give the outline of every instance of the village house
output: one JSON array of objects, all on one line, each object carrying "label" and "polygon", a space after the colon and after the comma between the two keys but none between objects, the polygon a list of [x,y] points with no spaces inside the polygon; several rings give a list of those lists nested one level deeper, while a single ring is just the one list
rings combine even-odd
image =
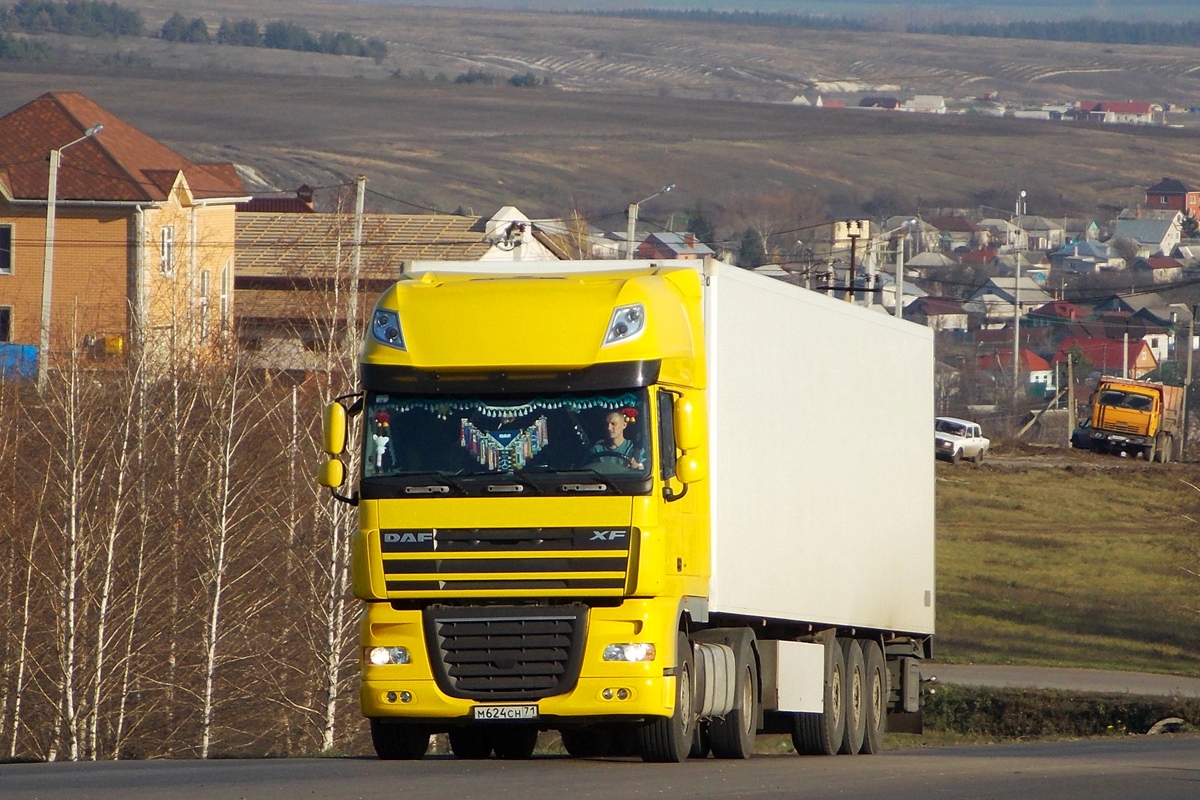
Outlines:
[{"label": "village house", "polygon": [[1136,245],[1137,257],[1147,257],[1155,255],[1169,255],[1178,244],[1182,237],[1182,212],[1171,212],[1167,219],[1121,219],[1117,221],[1110,244],[1123,240],[1130,240]]},{"label": "village house", "polygon": [[1019,281],[1019,300],[1016,296],[1018,283],[1015,277],[992,277],[982,286],[972,293],[964,305],[970,312],[979,314],[984,320],[984,327],[994,328],[1003,326],[1014,318],[1015,305],[1019,302],[1022,317],[1030,310],[1044,305],[1053,299],[1030,277],[1022,275]]},{"label": "village house", "polygon": [[961,332],[969,330],[970,326],[969,314],[960,301],[954,298],[944,297],[924,296],[916,299],[906,306],[904,313],[905,318],[928,327],[936,332]]},{"label": "village house", "polygon": [[987,233],[983,228],[968,217],[960,216],[944,216],[926,219],[922,221],[937,231],[938,237],[938,246],[944,251],[949,252],[964,248],[968,250],[974,249],[986,243]]},{"label": "village house", "polygon": [[1153,284],[1165,284],[1180,280],[1183,275],[1183,264],[1178,260],[1169,256],[1158,255],[1139,258],[1135,260],[1131,267],[1131,271],[1138,274],[1149,275]]},{"label": "village house", "polygon": [[1161,181],[1146,189],[1145,194],[1145,208],[1156,210],[1171,210],[1182,211],[1185,215],[1195,218],[1200,212],[1200,190],[1196,190],[1179,180],[1167,177],[1163,177]]},{"label": "village house", "polygon": [[1143,340],[1129,340],[1127,347],[1122,340],[1102,338],[1079,339],[1072,337],[1063,340],[1051,363],[1065,365],[1068,358],[1073,354],[1091,366],[1092,370],[1100,374],[1124,376],[1138,380],[1159,367],[1159,361]]},{"label": "village house", "polygon": [[1161,106],[1146,101],[1123,101],[1080,102],[1076,117],[1082,121],[1116,124],[1152,124],[1156,122],[1154,114],[1163,110]]},{"label": "village house", "polygon": [[716,254],[709,246],[697,240],[694,233],[659,232],[651,234],[636,247],[635,257],[639,259],[700,259]]},{"label": "village house", "polygon": [[[20,348],[16,357],[6,359],[21,374],[28,374],[37,360],[77,351],[93,359],[117,358],[133,347],[162,360],[179,356],[197,358],[222,344],[233,325],[234,224],[236,203],[249,199],[232,163],[195,163],[150,137],[78,92],[48,92],[0,118],[0,347]],[[42,307],[49,300],[49,353],[39,352],[43,336]],[[51,150],[59,152],[57,175],[49,169]],[[53,238],[47,237],[50,205],[55,209]],[[56,181],[53,199],[48,186]]]},{"label": "village house", "polygon": [[[1047,360],[1031,350],[1022,347],[1019,351],[1019,358],[1017,368],[1024,390],[1029,396],[1041,397],[1054,388],[1054,368]],[[1010,347],[980,356],[977,363],[977,372],[991,377],[997,386],[1012,385],[1013,371],[1013,349]]]},{"label": "village house", "polygon": [[513,206],[505,206],[489,217],[438,214],[416,215],[363,213],[361,223],[361,247],[356,247],[354,214],[238,212],[236,221],[238,265],[234,287],[237,305],[237,341],[256,364],[299,371],[319,370],[334,341],[345,334],[348,317],[361,329],[376,298],[402,276],[407,263],[414,261],[487,261],[554,260],[563,246],[533,228],[531,220]]}]

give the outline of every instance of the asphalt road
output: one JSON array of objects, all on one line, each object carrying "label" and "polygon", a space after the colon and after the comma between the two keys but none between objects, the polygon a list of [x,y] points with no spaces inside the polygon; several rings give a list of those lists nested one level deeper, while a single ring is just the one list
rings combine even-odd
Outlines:
[{"label": "asphalt road", "polygon": [[744,762],[707,760],[677,765],[652,765],[630,760],[575,760],[562,757],[536,758],[526,762],[462,761],[440,756],[417,762],[383,762],[372,759],[312,759],[215,761],[150,761],[67,764],[24,764],[0,766],[0,797],[4,800],[133,800],[165,798],[169,800],[425,799],[576,800],[619,800],[625,798],[757,798],[762,800],[808,798],[858,798],[862,800],[926,800],[930,798],[1008,800],[1132,798],[1194,800],[1200,796],[1200,737],[1155,736],[1090,741],[905,750],[874,756],[839,757],[760,756]]}]

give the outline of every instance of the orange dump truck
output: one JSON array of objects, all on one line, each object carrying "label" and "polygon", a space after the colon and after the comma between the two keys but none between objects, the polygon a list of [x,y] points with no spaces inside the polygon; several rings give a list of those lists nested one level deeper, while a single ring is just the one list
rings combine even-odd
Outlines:
[{"label": "orange dump truck", "polygon": [[1148,461],[1167,462],[1178,455],[1182,440],[1183,388],[1160,383],[1111,377],[1102,377],[1094,396],[1091,419],[1091,445],[1093,450],[1104,452],[1120,452],[1134,456],[1141,454]]}]

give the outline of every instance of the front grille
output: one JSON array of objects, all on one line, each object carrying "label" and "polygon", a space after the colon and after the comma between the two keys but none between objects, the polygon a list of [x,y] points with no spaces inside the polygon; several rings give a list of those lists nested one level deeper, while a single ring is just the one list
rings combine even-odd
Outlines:
[{"label": "front grille", "polygon": [[455,608],[434,606],[425,611],[425,626],[430,652],[435,654],[435,676],[442,691],[454,697],[489,701],[535,699],[569,691],[577,681],[586,631],[587,607],[580,605],[549,607],[499,607]]},{"label": "front grille", "polygon": [[554,528],[381,530],[381,553],[388,597],[394,599],[463,595],[502,597],[616,595],[624,592],[636,530],[598,526],[575,528]]}]

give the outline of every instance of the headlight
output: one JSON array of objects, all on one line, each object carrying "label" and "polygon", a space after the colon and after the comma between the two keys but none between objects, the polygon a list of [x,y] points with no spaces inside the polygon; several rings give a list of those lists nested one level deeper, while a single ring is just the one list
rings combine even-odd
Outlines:
[{"label": "headlight", "polygon": [[645,310],[643,305],[639,303],[615,308],[604,341],[605,346],[634,338],[642,332],[645,324]]},{"label": "headlight", "polygon": [[620,643],[607,645],[603,653],[603,660],[607,662],[649,662],[654,660],[656,655],[656,649],[653,644],[645,643]]},{"label": "headlight", "polygon": [[374,647],[366,649],[366,659],[370,664],[378,666],[397,664],[407,664],[411,662],[410,652],[404,647]]},{"label": "headlight", "polygon": [[375,340],[385,345],[402,350],[406,350],[406,346],[402,335],[398,313],[394,311],[385,309],[376,309],[373,314],[371,328],[372,335]]}]

